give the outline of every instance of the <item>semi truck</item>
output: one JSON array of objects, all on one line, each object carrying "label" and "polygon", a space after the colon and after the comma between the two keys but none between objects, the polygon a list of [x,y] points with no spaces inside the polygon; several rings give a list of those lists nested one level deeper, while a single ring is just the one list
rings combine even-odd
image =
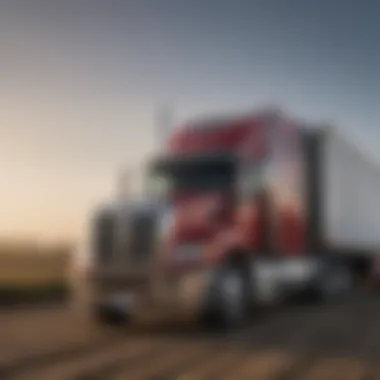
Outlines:
[{"label": "semi truck", "polygon": [[[156,216],[151,249],[154,265],[146,291],[124,294],[124,299],[128,299],[128,307],[118,311],[129,317],[147,304],[141,300],[148,298],[156,305],[183,310],[206,322],[231,327],[245,323],[254,308],[273,305],[298,297],[321,301],[340,300],[351,292],[360,278],[369,278],[378,266],[380,242],[380,205],[377,198],[380,193],[380,166],[335,128],[330,126],[313,124],[291,117],[280,111],[257,110],[248,114],[190,120],[172,131],[162,153],[153,158],[149,165],[150,184],[160,191],[156,195],[165,205]],[[112,250],[110,246],[104,250],[108,256]]]}]

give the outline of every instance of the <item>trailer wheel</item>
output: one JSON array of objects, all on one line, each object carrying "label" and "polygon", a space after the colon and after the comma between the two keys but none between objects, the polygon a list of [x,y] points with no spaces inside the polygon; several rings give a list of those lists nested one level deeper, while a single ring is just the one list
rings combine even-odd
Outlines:
[{"label": "trailer wheel", "polygon": [[350,271],[346,266],[340,265],[330,265],[324,269],[319,278],[317,288],[317,296],[318,300],[325,302],[334,302],[346,298],[350,293],[352,289],[353,285],[353,280],[352,275]]},{"label": "trailer wheel", "polygon": [[248,318],[249,312],[249,282],[244,274],[244,270],[240,266],[233,263],[229,263],[223,266],[216,276],[213,284],[210,290],[203,317],[203,321],[209,327],[221,327],[229,329],[235,328],[244,325]]}]

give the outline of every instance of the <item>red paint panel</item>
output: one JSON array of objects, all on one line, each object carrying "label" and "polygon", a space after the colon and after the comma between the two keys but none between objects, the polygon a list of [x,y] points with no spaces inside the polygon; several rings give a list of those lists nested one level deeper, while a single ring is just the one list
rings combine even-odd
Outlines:
[{"label": "red paint panel", "polygon": [[167,150],[168,154],[184,154],[209,153],[213,151],[220,151],[239,152],[243,151],[248,147],[253,154],[256,150],[255,145],[258,146],[263,143],[260,134],[262,123],[257,119],[247,119],[238,121],[210,130],[197,129],[193,130],[184,128],[174,132],[168,143]]},{"label": "red paint panel", "polygon": [[279,238],[282,252],[285,255],[297,255],[301,254],[305,252],[305,232],[304,223],[301,216],[297,211],[290,209],[283,208],[280,212],[280,218],[281,222],[280,227],[280,234]]},{"label": "red paint panel", "polygon": [[298,131],[289,124],[284,124],[284,128],[279,135],[283,144],[279,148],[280,153],[276,158],[278,175],[278,179],[275,191],[276,197],[278,225],[278,239],[280,252],[284,255],[297,255],[306,252],[306,218],[304,206],[305,193],[304,190],[304,177],[303,158]]},{"label": "red paint panel", "polygon": [[255,201],[249,201],[238,206],[236,221],[236,226],[240,229],[243,242],[244,246],[249,247],[250,251],[255,252],[258,246],[260,240],[260,236],[262,232],[262,226],[260,225],[259,212]]}]

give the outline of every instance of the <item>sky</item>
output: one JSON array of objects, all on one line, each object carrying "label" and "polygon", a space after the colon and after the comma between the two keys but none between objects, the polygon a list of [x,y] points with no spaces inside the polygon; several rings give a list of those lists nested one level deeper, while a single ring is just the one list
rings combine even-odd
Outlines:
[{"label": "sky", "polygon": [[97,204],[111,197],[115,191],[115,176],[123,165],[130,168],[137,192],[146,159],[158,148],[154,128],[160,106],[170,106],[175,122],[205,113],[245,111],[270,104],[276,105],[292,114],[316,122],[330,122],[336,124],[366,149],[380,158],[380,131],[378,127],[380,88],[380,5],[377,1],[329,0],[229,0],[102,0],[45,0],[0,0],[0,153],[0,208],[2,216],[0,223],[0,236],[22,236],[48,240],[61,239],[77,239],[86,230],[89,214]]}]

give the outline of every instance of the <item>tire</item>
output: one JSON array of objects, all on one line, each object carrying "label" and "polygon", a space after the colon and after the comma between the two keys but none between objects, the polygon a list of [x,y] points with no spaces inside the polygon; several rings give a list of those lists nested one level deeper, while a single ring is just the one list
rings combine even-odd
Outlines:
[{"label": "tire", "polygon": [[98,305],[93,308],[92,314],[96,322],[102,325],[109,326],[120,326],[128,324],[131,320],[131,316],[120,310],[116,308],[112,308],[108,306],[102,305]]},{"label": "tire", "polygon": [[242,326],[247,322],[249,314],[249,282],[247,278],[244,274],[244,270],[237,265],[229,263],[223,266],[216,276],[208,297],[203,317],[203,321],[207,327],[213,327],[231,329],[237,328]]},{"label": "tire", "polygon": [[318,282],[316,291],[318,300],[327,303],[340,301],[345,299],[351,293],[353,286],[353,280],[352,275],[350,271],[346,266],[342,265],[330,265],[320,274]]}]

